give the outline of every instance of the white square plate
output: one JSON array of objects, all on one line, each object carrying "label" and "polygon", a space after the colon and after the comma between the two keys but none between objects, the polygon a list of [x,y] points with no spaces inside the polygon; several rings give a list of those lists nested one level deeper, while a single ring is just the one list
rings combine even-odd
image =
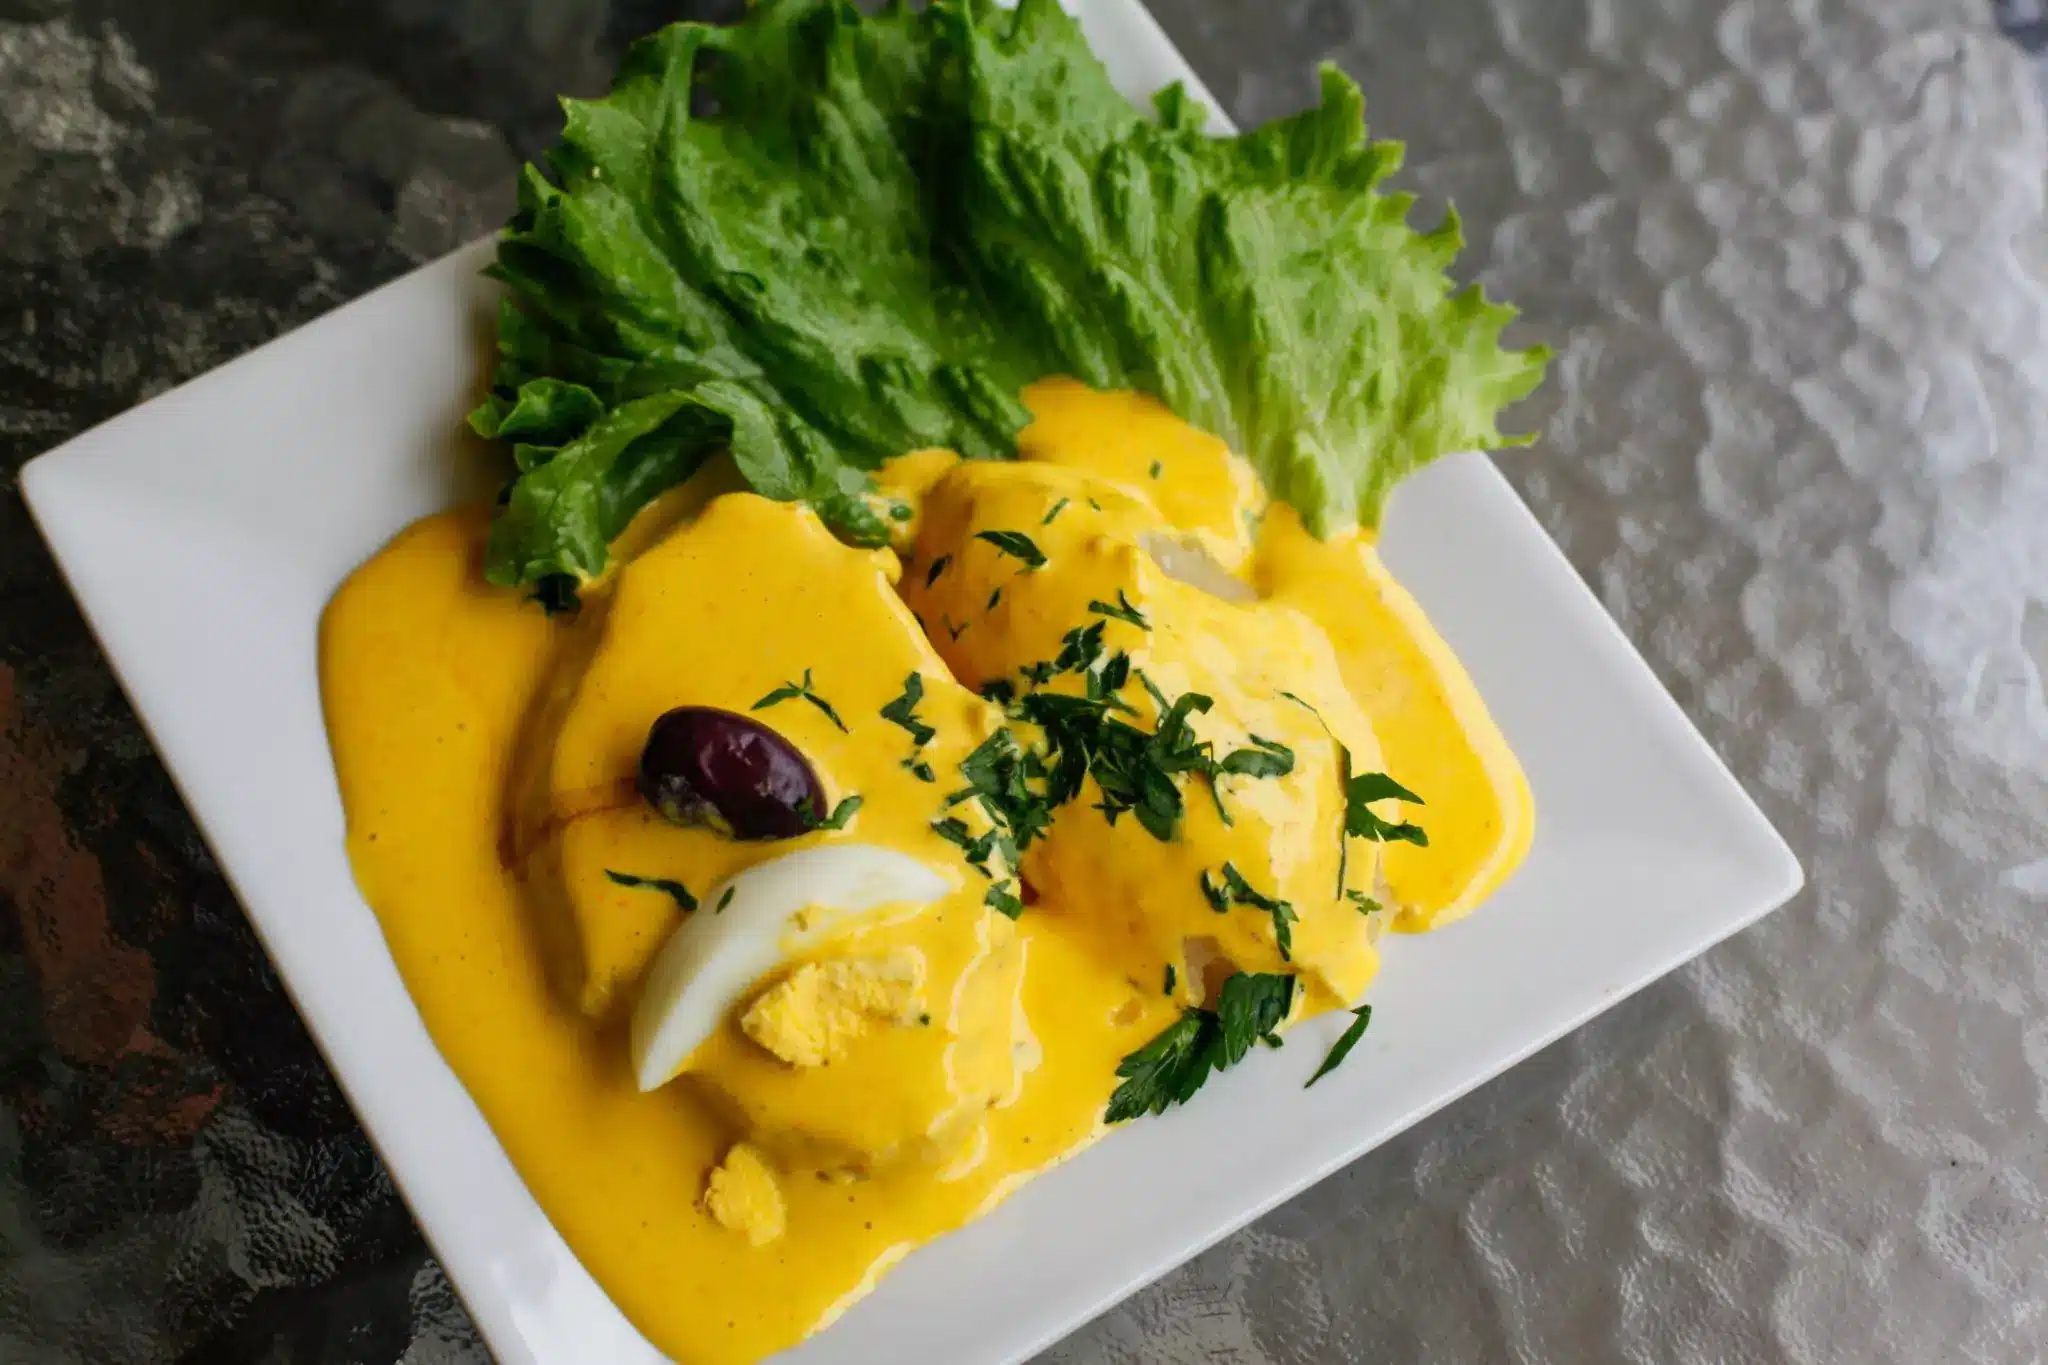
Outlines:
[{"label": "white square plate", "polygon": [[[491,248],[480,243],[85,435],[28,466],[22,481],[31,507],[118,673],[324,1051],[493,1350],[506,1365],[638,1365],[660,1359],[598,1289],[542,1215],[422,1026],[351,877],[316,677],[316,623],[339,581],[407,522],[490,485],[458,427],[477,392],[494,291],[477,275]],[[1149,1280],[1781,903],[1802,880],[1791,853],[1690,726],[1493,467],[1475,455],[1442,461],[1402,488],[1385,542],[1386,558],[1462,656],[1526,765],[1540,811],[1533,855],[1504,891],[1463,924],[1389,945],[1372,1031],[1346,1067],[1311,1092],[1301,1088],[1342,1022],[1314,1021],[1287,1047],[1214,1081],[1191,1107],[1129,1127],[1029,1186],[990,1217],[912,1257],[839,1324],[783,1358],[792,1365],[893,1359],[983,1365],[1021,1360]],[[1136,0],[1083,0],[1075,7],[1122,87],[1135,95],[1192,75]]]}]

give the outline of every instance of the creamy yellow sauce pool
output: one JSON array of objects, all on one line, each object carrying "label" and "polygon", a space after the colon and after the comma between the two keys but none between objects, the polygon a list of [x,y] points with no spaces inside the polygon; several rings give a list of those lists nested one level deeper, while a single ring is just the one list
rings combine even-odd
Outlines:
[{"label": "creamy yellow sauce pool", "polygon": [[[807,511],[701,481],[652,507],[614,549],[622,562],[571,617],[548,617],[522,593],[485,587],[479,568],[489,509],[459,510],[417,523],[347,581],[322,622],[321,679],[356,874],[427,1025],[549,1217],[599,1283],[659,1348],[687,1365],[753,1362],[825,1324],[909,1249],[963,1223],[1098,1134],[1119,1061],[1208,997],[1227,967],[1300,975],[1307,1013],[1357,1001],[1377,969],[1377,919],[1412,930],[1467,911],[1512,870],[1528,846],[1532,807],[1519,769],[1456,661],[1361,536],[1319,543],[1283,507],[1267,509],[1242,461],[1147,400],[1053,380],[1034,387],[1020,463],[963,465],[936,451],[898,459],[882,482],[916,509],[894,551],[840,546]],[[1229,777],[1188,796],[1176,837],[1162,841],[1077,799],[1021,854],[1016,890],[1031,902],[1014,921],[983,905],[988,883],[933,824],[971,807],[947,805],[964,759],[1004,721],[981,691],[1058,655],[1071,630],[1091,626],[1162,694],[1212,697],[1194,728],[1221,753],[1264,740],[1297,756],[1285,777]],[[641,1094],[628,1057],[626,1021],[643,972],[685,913],[673,896],[615,875],[701,890],[787,848],[841,840],[886,846],[945,870],[953,891],[927,911],[877,922],[758,983],[672,1084]],[[862,798],[846,827],[778,844],[746,843],[666,823],[635,795],[635,761],[653,719],[685,703],[752,713],[804,750],[835,799]],[[1343,840],[1338,740],[1358,771],[1384,768],[1424,797],[1428,848]],[[1296,908],[1288,943],[1265,913],[1216,909],[1196,888],[1224,862]],[[915,673],[927,743],[881,714]],[[826,1018],[820,990],[859,978],[873,998]],[[750,712],[770,691],[808,676],[832,713],[800,697]],[[1045,562],[1033,566],[980,533],[1023,530]],[[916,966],[881,993],[873,963]],[[1158,719],[1133,681],[1133,715]]]}]

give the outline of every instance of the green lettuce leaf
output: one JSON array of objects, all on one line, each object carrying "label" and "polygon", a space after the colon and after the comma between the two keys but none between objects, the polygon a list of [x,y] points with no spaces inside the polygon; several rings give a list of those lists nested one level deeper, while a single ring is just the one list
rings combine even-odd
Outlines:
[{"label": "green lettuce leaf", "polygon": [[947,16],[959,33],[971,145],[951,235],[1010,325],[1027,328],[1046,365],[1099,388],[1136,388],[1156,395],[1181,418],[1221,436],[1252,461],[1272,495],[1290,502],[1318,535],[1377,524],[1388,492],[1399,479],[1443,453],[1506,444],[1494,416],[1540,382],[1545,355],[1502,351],[1499,332],[1515,314],[1472,289],[1454,291],[1445,271],[1463,243],[1455,213],[1426,235],[1406,225],[1414,196],[1377,191],[1402,160],[1399,144],[1367,140],[1360,89],[1334,67],[1323,68],[1321,106],[1238,138],[1202,136],[1204,111],[1171,88],[1148,119],[1117,97],[1067,17],[1049,0],[997,17],[979,8]]},{"label": "green lettuce leaf", "polygon": [[1201,111],[1172,89],[1149,117],[1122,100],[1056,0],[1027,0],[1012,12],[985,0],[949,0],[867,16],[835,0],[763,0],[735,27],[677,24],[634,46],[606,99],[565,102],[566,128],[544,171],[530,166],[492,273],[507,284],[493,393],[471,420],[481,434],[513,442],[516,471],[495,526],[486,570],[503,584],[595,576],[631,515],[725,447],[751,486],[771,498],[808,500],[849,541],[883,541],[887,512],[868,472],[909,449],[944,445],[969,458],[1008,458],[1027,419],[1020,388],[1050,373],[1145,391],[1233,444],[1319,534],[1377,522],[1389,488],[1412,469],[1450,450],[1503,444],[1494,414],[1539,382],[1543,353],[1502,351],[1497,338],[1511,311],[1451,286],[1443,272],[1460,244],[1455,218],[1424,235],[1405,225],[1410,199],[1375,188],[1398,164],[1398,147],[1367,141],[1357,87],[1327,69],[1321,107],[1239,138],[1205,138]]}]

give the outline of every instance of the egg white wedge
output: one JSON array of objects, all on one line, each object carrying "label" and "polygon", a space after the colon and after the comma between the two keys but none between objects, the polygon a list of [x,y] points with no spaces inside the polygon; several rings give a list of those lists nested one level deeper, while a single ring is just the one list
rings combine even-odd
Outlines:
[{"label": "egg white wedge", "polygon": [[907,854],[872,844],[836,843],[797,851],[760,863],[711,888],[695,911],[674,931],[650,967],[631,1021],[630,1044],[635,1077],[642,1092],[659,1088],[681,1072],[692,1053],[710,1036],[747,988],[780,963],[809,949],[843,925],[848,918],[890,905],[924,905],[942,898],[954,888],[944,876]]}]

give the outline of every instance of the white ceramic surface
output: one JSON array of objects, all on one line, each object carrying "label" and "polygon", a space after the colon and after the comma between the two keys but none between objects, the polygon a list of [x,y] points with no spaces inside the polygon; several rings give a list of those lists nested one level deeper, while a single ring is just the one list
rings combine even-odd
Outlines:
[{"label": "white ceramic surface", "polygon": [[[531,1199],[423,1029],[349,874],[314,665],[318,613],[342,577],[410,519],[490,487],[490,455],[458,434],[487,345],[491,290],[477,275],[490,250],[480,243],[75,440],[24,471],[26,496],[114,666],[338,1076],[494,1351],[506,1365],[632,1365],[659,1360],[575,1261]],[[1322,1020],[1209,1087],[1190,1108],[1135,1124],[1028,1187],[987,1219],[912,1257],[835,1327],[784,1358],[792,1365],[889,1359],[983,1365],[1020,1360],[1156,1275],[1782,902],[1801,882],[1788,849],[1691,728],[1495,470],[1474,455],[1441,462],[1400,490],[1389,520],[1385,552],[1470,667],[1526,764],[1539,802],[1539,832],[1529,864],[1474,918],[1431,937],[1394,942],[1375,995],[1375,1025],[1347,1066],[1310,1092],[1300,1088],[1342,1023]],[[1124,0],[1079,5],[1097,47],[1132,93],[1190,75],[1143,10]]]}]

